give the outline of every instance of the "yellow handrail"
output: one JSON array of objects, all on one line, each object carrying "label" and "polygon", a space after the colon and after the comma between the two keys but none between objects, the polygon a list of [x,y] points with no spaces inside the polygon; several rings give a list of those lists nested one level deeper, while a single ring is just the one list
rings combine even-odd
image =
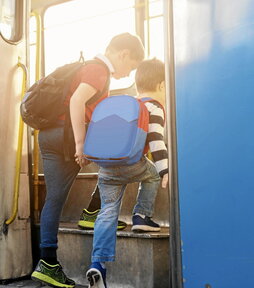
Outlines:
[{"label": "yellow handrail", "polygon": [[36,62],[35,77],[36,81],[40,79],[41,75],[41,33],[42,27],[41,22],[41,18],[39,14],[37,12],[33,11],[30,15],[32,17],[34,16],[36,20]]},{"label": "yellow handrail", "polygon": [[[39,181],[39,155],[38,134],[39,130],[34,130],[34,145],[33,156],[34,162],[33,170],[34,180],[34,219],[36,223],[39,219],[39,193],[38,189]],[[33,11],[30,16],[34,16],[36,20],[36,59],[35,76],[35,80],[38,81],[41,77],[41,32],[42,28],[41,23],[41,18],[39,14],[37,12]]]},{"label": "yellow handrail", "polygon": [[[23,137],[23,130],[24,124],[20,115],[19,120],[19,125],[18,144],[16,156],[16,161],[14,189],[13,203],[12,214],[9,219],[6,220],[5,223],[7,225],[11,224],[15,219],[17,215],[18,211],[18,203],[19,191],[20,179],[21,161],[22,157]],[[21,68],[22,68],[23,74],[22,86],[21,101],[23,98],[26,90],[27,80],[27,69],[25,65],[20,63],[20,58],[19,58],[17,66]]]}]

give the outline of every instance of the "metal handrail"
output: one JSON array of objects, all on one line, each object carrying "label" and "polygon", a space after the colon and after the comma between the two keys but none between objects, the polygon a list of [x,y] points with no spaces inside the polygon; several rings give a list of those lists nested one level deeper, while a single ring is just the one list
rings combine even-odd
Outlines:
[{"label": "metal handrail", "polygon": [[33,11],[30,15],[32,17],[34,16],[36,20],[36,64],[35,77],[36,81],[40,79],[41,75],[41,39],[41,33],[42,27],[41,22],[41,18],[39,14],[37,12]]},{"label": "metal handrail", "polygon": [[167,127],[167,140],[169,149],[168,150],[169,154],[168,158],[169,168],[169,181],[168,192],[170,201],[170,217],[169,221],[170,225],[170,245],[169,249],[170,253],[170,269],[169,273],[170,279],[170,287],[175,288],[183,288],[182,272],[181,245],[180,216],[179,198],[178,189],[178,180],[177,141],[176,118],[176,103],[175,80],[175,68],[174,33],[173,4],[173,0],[164,0],[164,28],[165,44],[164,48],[165,54],[166,103]]},{"label": "metal handrail", "polygon": [[[39,181],[39,155],[38,134],[39,130],[34,130],[34,142],[33,161],[34,163],[33,168],[33,172],[34,178],[33,177],[34,190],[34,217],[35,222],[37,222],[39,218],[39,187],[38,189]],[[36,59],[35,76],[35,80],[38,81],[41,77],[41,30],[42,32],[41,18],[39,14],[34,11],[31,13],[31,17],[34,16],[36,20]]]},{"label": "metal handrail", "polygon": [[[8,218],[5,222],[6,225],[10,225],[15,219],[17,215],[18,211],[18,203],[19,191],[20,181],[21,161],[22,157],[23,137],[24,124],[20,115],[19,120],[19,125],[18,144],[16,156],[15,181],[14,179],[14,191],[13,202],[12,213],[9,219]],[[27,83],[27,69],[25,65],[21,63],[20,62],[20,58],[19,58],[17,66],[21,68],[22,68],[23,74],[22,87],[21,100],[22,100],[25,94]]]}]

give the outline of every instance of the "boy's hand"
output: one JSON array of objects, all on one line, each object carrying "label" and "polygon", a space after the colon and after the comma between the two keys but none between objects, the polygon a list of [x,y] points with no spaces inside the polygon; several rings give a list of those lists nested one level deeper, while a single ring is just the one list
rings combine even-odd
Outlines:
[{"label": "boy's hand", "polygon": [[91,163],[91,161],[90,161],[85,158],[84,159],[84,155],[80,156],[79,157],[76,153],[75,155],[75,160],[78,165],[82,168],[87,165]]},{"label": "boy's hand", "polygon": [[86,165],[87,165],[91,162],[90,161],[84,158],[83,149],[83,144],[81,145],[76,145],[76,152],[74,156],[75,158],[76,163],[82,168]]},{"label": "boy's hand", "polygon": [[164,175],[161,182],[161,186],[162,188],[166,188],[168,184],[168,173]]}]

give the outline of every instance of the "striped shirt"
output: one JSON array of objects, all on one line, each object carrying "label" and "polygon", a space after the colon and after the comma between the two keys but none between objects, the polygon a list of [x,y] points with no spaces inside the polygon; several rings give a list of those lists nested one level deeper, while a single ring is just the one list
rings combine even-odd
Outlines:
[{"label": "striped shirt", "polygon": [[164,139],[164,111],[162,107],[158,102],[154,101],[155,102],[144,102],[150,114],[149,119],[149,125],[147,138],[146,143],[148,143],[151,154],[157,170],[160,176],[163,177],[168,171],[168,154],[166,146]]}]

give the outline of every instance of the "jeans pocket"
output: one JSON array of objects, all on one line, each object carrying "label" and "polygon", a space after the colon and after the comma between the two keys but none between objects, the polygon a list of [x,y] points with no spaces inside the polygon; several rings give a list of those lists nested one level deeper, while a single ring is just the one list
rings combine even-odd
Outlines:
[{"label": "jeans pocket", "polygon": [[42,153],[62,153],[63,149],[63,127],[51,127],[53,128],[44,129],[39,132],[38,141],[39,139],[39,146]]}]

